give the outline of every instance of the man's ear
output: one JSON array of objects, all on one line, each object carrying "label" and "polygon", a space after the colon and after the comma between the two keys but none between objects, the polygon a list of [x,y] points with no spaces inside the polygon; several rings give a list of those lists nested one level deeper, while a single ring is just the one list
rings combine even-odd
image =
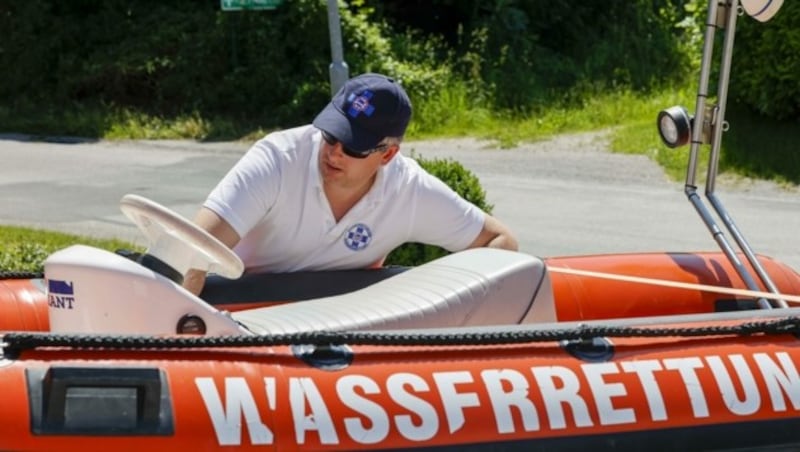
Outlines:
[{"label": "man's ear", "polygon": [[382,152],[381,165],[385,165],[389,163],[399,151],[399,145],[395,144],[389,146],[386,150]]}]

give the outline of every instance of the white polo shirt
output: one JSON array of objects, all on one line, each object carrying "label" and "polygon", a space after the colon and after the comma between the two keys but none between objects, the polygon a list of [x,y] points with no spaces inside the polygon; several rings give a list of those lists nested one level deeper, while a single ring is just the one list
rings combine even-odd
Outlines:
[{"label": "white polo shirt", "polygon": [[473,242],[483,227],[484,212],[458,195],[444,183],[421,168],[415,160],[398,154],[388,164],[381,167],[371,188],[361,200],[336,223],[324,192],[318,161],[322,133],[313,126],[307,125],[270,134],[253,145],[211,192],[204,205],[225,219],[242,238],[234,250],[242,259],[248,269],[275,272],[364,268],[380,260],[396,247],[407,242],[417,242],[441,246],[450,251],[463,250]]}]

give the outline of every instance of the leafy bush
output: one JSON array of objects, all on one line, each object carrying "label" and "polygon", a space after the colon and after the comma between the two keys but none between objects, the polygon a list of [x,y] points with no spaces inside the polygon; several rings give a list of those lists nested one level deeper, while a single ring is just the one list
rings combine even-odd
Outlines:
[{"label": "leafy bush", "polygon": [[[430,160],[416,156],[415,158],[424,169],[444,182],[461,196],[487,213],[491,213],[493,206],[486,202],[485,192],[476,176],[462,165],[452,159],[434,159]],[[449,254],[447,250],[440,247],[418,243],[406,243],[392,251],[386,259],[386,265],[415,266]]]},{"label": "leafy bush", "polygon": [[734,52],[730,93],[733,98],[746,104],[755,111],[767,116],[778,119],[792,118],[796,119],[800,118],[800,3],[793,1],[786,1],[775,17],[767,23],[761,23],[744,15],[737,23],[736,48]]},{"label": "leafy bush", "polygon": [[[576,87],[605,90],[623,86],[646,91],[653,85],[673,81],[685,75],[692,66],[690,62],[694,55],[687,53],[683,46],[686,29],[674,26],[685,14],[683,7],[685,0],[635,0],[592,2],[577,2],[573,0],[465,0],[456,2],[451,0],[366,0],[382,17],[391,18],[396,28],[411,27],[433,36],[442,37],[452,52],[452,61],[458,75],[472,84],[476,96],[487,100],[489,107],[525,112],[535,110],[541,103],[563,100],[564,94]],[[580,100],[580,93],[573,98],[567,101]]]},{"label": "leafy bush", "polygon": [[[330,56],[326,1],[290,0],[274,11],[222,12],[218,0],[74,0],[31,0],[0,3],[0,66],[15,69],[3,72],[0,87],[0,132],[81,135],[85,137],[231,139],[308,122],[329,99],[328,70]],[[491,118],[527,119],[558,107],[570,111],[587,106],[587,99],[610,92],[631,90],[645,95],[695,80],[706,16],[707,0],[612,0],[601,2],[577,2],[573,0],[348,0],[340,8],[344,56],[352,75],[375,70],[402,81],[416,109],[408,135],[415,137],[446,134],[481,133],[479,125]],[[798,3],[788,1],[774,20],[764,25],[744,16],[739,22],[730,97],[767,116],[795,119],[800,117]]]},{"label": "leafy bush", "polygon": [[[765,24],[743,14],[737,18],[728,100],[739,107],[743,106],[767,118],[797,120],[800,116],[800,2],[784,2],[778,14]],[[707,0],[688,0],[685,6],[687,14],[677,25],[688,30],[686,44],[691,44],[690,49],[699,56],[707,17]],[[716,93],[725,28],[717,31],[712,68],[710,93]]]},{"label": "leafy bush", "polygon": [[[102,117],[137,117],[141,112],[158,118],[197,118],[194,139],[220,133],[218,125],[231,120],[266,129],[307,123],[331,95],[327,82],[330,57],[326,2],[315,0],[289,0],[274,11],[222,12],[218,0],[103,0],[0,2],[0,66],[8,68],[0,85],[0,113],[32,111],[64,115],[90,107],[101,110],[94,124],[79,125],[90,136],[118,135],[120,128]],[[529,112],[545,98],[560,98],[574,86],[590,85],[604,89],[630,83],[636,89],[673,74],[662,67],[681,68],[680,30],[672,28],[676,6],[685,0],[622,0],[584,3],[564,0],[545,2],[536,0],[388,1],[350,0],[340,11],[345,60],[352,74],[378,70],[402,81],[416,106],[440,101],[441,91],[457,84],[467,89],[468,108]]]},{"label": "leafy bush", "polygon": [[[308,122],[331,97],[327,82],[330,57],[327,5],[317,0],[293,0],[272,11],[220,12],[219,1],[174,0],[170,2],[152,0],[63,1],[36,0],[0,5],[0,66],[16,68],[3,74],[0,99],[11,111],[51,109],[66,114],[89,104],[108,111],[111,116],[136,117],[138,111],[157,117],[196,117],[201,122],[211,119],[230,118],[262,128],[288,127]],[[446,83],[448,70],[437,57],[436,40],[387,32],[384,22],[371,20],[357,10],[340,9],[345,55],[351,74],[378,70],[400,80],[416,96],[423,96]],[[105,136],[109,129],[88,131],[94,135]],[[200,133],[209,133],[210,126],[201,123]]]}]

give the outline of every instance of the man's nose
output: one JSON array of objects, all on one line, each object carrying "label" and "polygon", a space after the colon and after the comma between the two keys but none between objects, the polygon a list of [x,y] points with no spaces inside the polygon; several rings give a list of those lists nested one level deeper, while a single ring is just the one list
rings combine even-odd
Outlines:
[{"label": "man's nose", "polygon": [[341,142],[337,142],[333,145],[328,145],[329,151],[328,149],[329,156],[333,157],[340,158],[344,157],[343,147]]}]

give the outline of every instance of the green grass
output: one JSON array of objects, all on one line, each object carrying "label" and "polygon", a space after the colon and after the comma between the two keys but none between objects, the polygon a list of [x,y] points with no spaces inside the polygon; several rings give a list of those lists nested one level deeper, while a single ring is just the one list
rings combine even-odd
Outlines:
[{"label": "green grass", "polygon": [[167,116],[155,116],[125,108],[103,105],[75,105],[68,108],[47,108],[23,105],[13,109],[0,106],[0,115],[1,133],[10,131],[43,137],[54,136],[72,136],[113,140],[118,139],[189,139],[214,141],[249,140],[262,135],[266,132],[256,125],[238,123],[232,120],[218,117],[207,118],[196,112],[171,117]]},{"label": "green grass", "polygon": [[[502,147],[510,148],[521,142],[542,140],[558,134],[606,129],[611,129],[611,149],[615,152],[646,155],[663,167],[666,174],[675,181],[685,178],[689,147],[670,149],[661,142],[656,126],[656,118],[659,111],[674,105],[682,105],[691,111],[695,108],[695,86],[667,87],[647,93],[637,93],[627,90],[589,95],[578,105],[542,107],[538,112],[522,116],[492,112],[483,108],[470,108],[469,96],[466,89],[455,84],[430,101],[418,107],[409,130],[409,138],[430,138],[468,136],[494,140]],[[800,125],[795,121],[778,121],[761,118],[736,105],[729,105],[727,119],[731,129],[723,134],[720,163],[720,170],[748,177],[771,180],[783,184],[800,184]],[[710,146],[704,145],[699,148],[698,177],[701,181],[705,176]]]},{"label": "green grass", "polygon": [[[660,142],[655,124],[656,115],[661,109],[680,104],[692,110],[695,102],[694,84],[664,88],[646,93],[638,93],[627,90],[568,96],[574,100],[568,104],[558,102],[541,106],[529,113],[498,112],[480,106],[464,83],[453,82],[434,96],[415,102],[415,113],[407,134],[409,140],[467,136],[493,140],[501,147],[510,148],[521,142],[542,140],[557,134],[605,129],[612,129],[612,150],[616,152],[644,154],[658,162],[669,176],[677,180],[685,177],[688,148],[669,149]],[[0,121],[4,130],[37,135],[66,135],[106,139],[158,139],[233,140],[253,141],[265,134],[266,130],[256,124],[245,124],[222,118],[207,118],[196,112],[174,117],[153,116],[138,112],[101,105],[60,109],[39,109],[29,106],[13,111],[0,105]],[[720,166],[722,171],[789,184],[800,184],[800,155],[797,151],[800,135],[797,121],[772,121],[756,116],[737,106],[729,106],[727,119],[732,128],[724,134]],[[700,174],[707,159],[708,145],[701,148]]]},{"label": "green grass", "polygon": [[0,272],[43,272],[42,263],[49,254],[75,244],[82,244],[96,247],[112,251],[123,249],[142,251],[141,247],[119,240],[98,239],[43,230],[9,226],[0,226],[0,237],[3,245],[0,249]]}]

